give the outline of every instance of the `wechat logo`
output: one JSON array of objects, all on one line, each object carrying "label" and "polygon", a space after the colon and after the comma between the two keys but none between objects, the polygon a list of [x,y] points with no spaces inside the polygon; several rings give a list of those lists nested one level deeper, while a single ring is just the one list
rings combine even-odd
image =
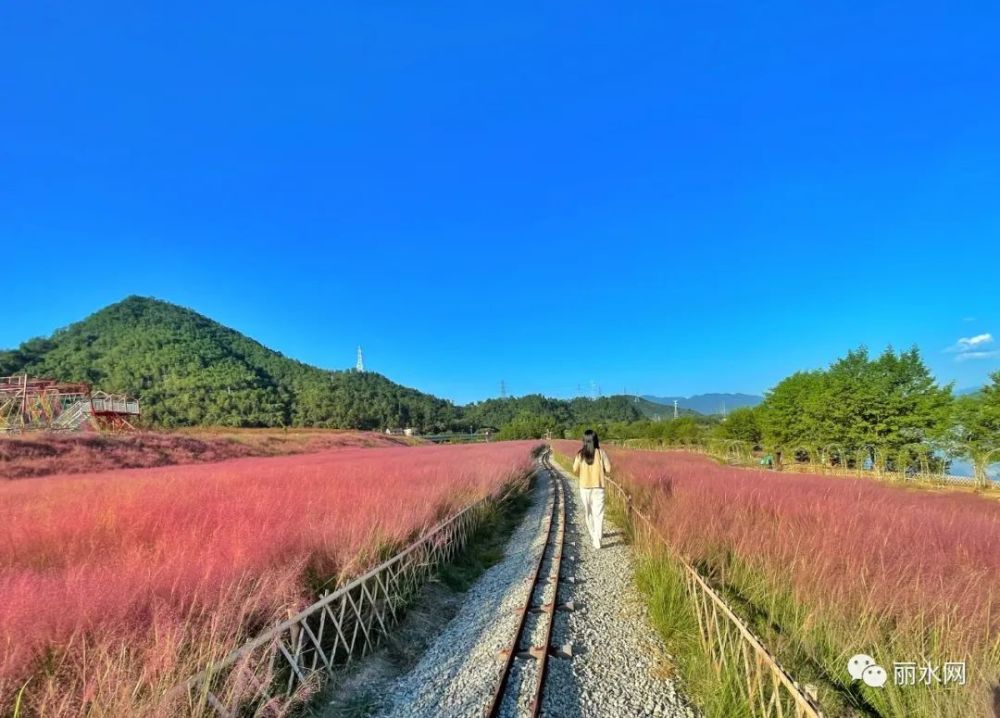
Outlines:
[{"label": "wechat logo", "polygon": [[848,661],[848,671],[853,680],[862,680],[867,686],[878,688],[884,686],[887,681],[887,673],[885,669],[876,663],[874,659],[870,656],[865,654],[857,654]]}]

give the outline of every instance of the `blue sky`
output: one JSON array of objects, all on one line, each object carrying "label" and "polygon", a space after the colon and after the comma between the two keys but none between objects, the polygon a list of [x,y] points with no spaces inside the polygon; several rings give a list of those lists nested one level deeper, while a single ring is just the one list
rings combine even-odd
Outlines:
[{"label": "blue sky", "polygon": [[53,330],[133,293],[188,305],[291,356],[331,369],[352,365],[356,344],[364,344],[369,366],[405,384],[464,402],[497,394],[502,378],[512,394],[571,395],[599,384],[604,393],[761,392],[796,369],[823,366],[856,345],[920,347],[939,379],[973,386],[1000,366],[1000,297],[995,280],[1000,252],[1000,59],[997,3],[852,2],[821,10],[796,2],[538,3],[192,3],[7,3],[0,15],[0,227],[7,311],[0,327],[0,348]]}]

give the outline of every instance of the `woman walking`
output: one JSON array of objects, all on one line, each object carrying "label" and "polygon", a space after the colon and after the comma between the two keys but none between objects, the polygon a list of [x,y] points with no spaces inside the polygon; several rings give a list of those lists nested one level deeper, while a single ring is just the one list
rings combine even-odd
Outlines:
[{"label": "woman walking", "polygon": [[583,435],[582,446],[574,460],[573,471],[579,478],[580,492],[588,530],[590,534],[594,548],[600,549],[603,529],[604,497],[605,481],[612,467],[606,453],[600,448],[598,435],[592,430],[588,429]]}]

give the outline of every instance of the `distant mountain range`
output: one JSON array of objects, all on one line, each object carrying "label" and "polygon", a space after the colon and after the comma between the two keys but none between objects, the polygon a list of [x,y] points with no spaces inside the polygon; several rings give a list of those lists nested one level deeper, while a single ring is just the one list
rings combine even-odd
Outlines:
[{"label": "distant mountain range", "polygon": [[679,409],[685,409],[707,415],[718,414],[740,407],[751,407],[760,404],[763,400],[763,396],[738,393],[709,393],[685,397],[681,396],[671,397],[659,397],[648,395],[641,397],[651,403],[668,407],[672,410],[674,400],[678,402]]}]

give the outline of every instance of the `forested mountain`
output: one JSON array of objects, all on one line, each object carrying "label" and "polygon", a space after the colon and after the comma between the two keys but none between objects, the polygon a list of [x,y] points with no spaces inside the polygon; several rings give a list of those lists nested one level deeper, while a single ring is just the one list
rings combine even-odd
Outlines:
[{"label": "forested mountain", "polygon": [[290,359],[233,330],[188,309],[155,299],[129,297],[45,338],[31,339],[12,351],[0,351],[0,376],[22,372],[69,381],[85,381],[105,391],[140,397],[146,422],[165,427],[200,425],[252,426],[308,426],[371,429],[412,426],[423,432],[503,426],[517,417],[543,417],[548,426],[634,419],[641,416],[625,397],[563,401],[536,396],[490,400],[465,407],[396,384],[374,372],[327,371]]},{"label": "forested mountain", "polygon": [[20,372],[72,381],[85,381],[105,391],[127,393],[142,399],[145,420],[157,425],[308,426],[374,429],[387,426],[417,426],[422,430],[447,429],[457,417],[458,409],[449,402],[397,385],[377,373],[323,370],[288,358],[191,310],[153,299],[130,297],[54,334],[51,338],[30,340],[11,352],[0,352],[0,376]]}]

